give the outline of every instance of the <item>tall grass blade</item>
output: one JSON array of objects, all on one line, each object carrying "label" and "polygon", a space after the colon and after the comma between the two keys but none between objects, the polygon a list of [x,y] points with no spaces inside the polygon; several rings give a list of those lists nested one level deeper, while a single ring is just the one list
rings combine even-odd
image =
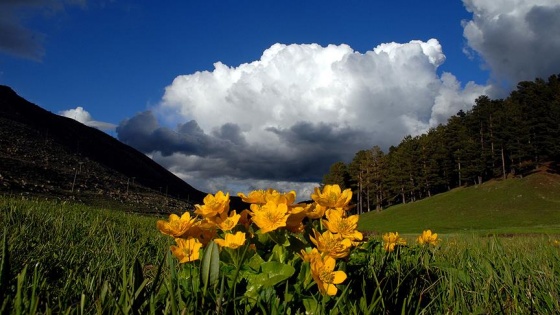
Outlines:
[{"label": "tall grass blade", "polygon": [[10,260],[7,241],[7,229],[4,227],[4,231],[2,243],[2,260],[0,263],[0,301],[2,301],[2,310],[5,302],[7,304],[8,300],[4,300],[7,295],[7,290],[9,285],[10,275]]}]

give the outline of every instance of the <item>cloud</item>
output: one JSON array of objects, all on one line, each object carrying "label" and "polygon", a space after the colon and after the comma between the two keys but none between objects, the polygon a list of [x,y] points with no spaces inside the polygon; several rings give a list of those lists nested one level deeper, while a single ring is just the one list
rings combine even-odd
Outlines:
[{"label": "cloud", "polygon": [[437,69],[445,60],[441,45],[435,38],[427,41],[382,44],[364,53],[357,52],[347,45],[330,45],[325,47],[315,44],[288,45],[276,44],[264,51],[260,59],[234,67],[218,62],[214,64],[214,70],[178,76],[166,89],[161,103],[150,111],[144,112],[122,122],[117,129],[119,139],[143,151],[196,187],[203,190],[219,187],[256,187],[267,183],[282,186],[297,185],[300,191],[310,191],[322,178],[332,163],[340,160],[349,162],[357,151],[379,145],[385,149],[400,142],[405,135],[425,132],[429,128],[443,122],[451,115],[471,107],[476,97],[484,93],[486,88],[469,82],[463,87],[451,73],[437,74]]},{"label": "cloud", "polygon": [[78,108],[66,110],[59,112],[59,115],[73,119],[85,125],[99,129],[105,131],[114,131],[117,126],[114,124],[93,120],[89,112],[88,112],[81,107],[76,107]]},{"label": "cloud", "polygon": [[464,33],[470,52],[477,54],[482,58],[485,67],[489,69],[493,78],[509,89],[519,81],[533,80],[537,77],[545,78],[560,71],[560,17],[560,3],[556,0],[500,0],[496,1],[476,0],[463,0],[465,6],[468,11],[473,13],[473,19],[469,21],[463,21]]},{"label": "cloud", "polygon": [[86,6],[86,0],[68,0],[64,1],[50,0],[3,0],[0,4],[0,35],[0,51],[20,57],[40,61],[43,57],[45,53],[43,45],[45,35],[41,33],[34,31],[25,26],[23,20],[24,17],[28,18],[36,13],[53,14],[63,9],[65,5],[80,5],[82,8]]}]

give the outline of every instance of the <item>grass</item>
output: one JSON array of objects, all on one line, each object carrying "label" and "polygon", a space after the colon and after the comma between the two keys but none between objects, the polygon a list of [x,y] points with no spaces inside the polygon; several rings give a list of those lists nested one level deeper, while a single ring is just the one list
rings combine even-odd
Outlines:
[{"label": "grass", "polygon": [[34,269],[45,282],[41,287],[42,303],[49,305],[75,305],[79,303],[83,295],[89,298],[98,295],[106,279],[112,279],[107,282],[107,286],[116,287],[123,271],[123,267],[127,267],[136,260],[143,261],[143,269],[149,269],[163,259],[170,240],[163,237],[155,228],[155,218],[146,217],[103,209],[95,209],[87,206],[71,203],[34,200],[20,200],[0,198],[0,220],[4,226],[2,237],[6,236],[13,276],[26,268],[30,277]]},{"label": "grass", "polygon": [[558,312],[560,299],[557,278],[560,273],[560,248],[554,246],[553,240],[544,235],[520,236],[506,238],[467,236],[462,235],[446,238],[447,245],[441,247],[441,251],[436,255],[434,264],[441,272],[438,291],[441,296],[435,309],[442,310],[446,309],[453,313],[488,314],[518,314],[533,313],[540,314]]},{"label": "grass", "polygon": [[[440,233],[445,225],[435,226],[408,219],[400,212],[400,220],[386,222],[387,231],[405,231],[409,245],[398,248],[395,252],[385,253],[379,236],[375,236],[351,256],[346,266],[348,276],[337,297],[322,304],[309,299],[298,304],[291,292],[284,292],[288,284],[264,289],[256,295],[256,307],[250,314],[270,314],[286,312],[291,304],[291,314],[300,314],[305,311],[292,306],[312,304],[320,306],[318,314],[392,314],[396,313],[417,314],[551,314],[560,309],[560,236],[541,234],[527,234],[537,231],[556,231],[553,214],[555,207],[546,207],[559,199],[552,189],[528,191],[526,183],[551,188],[557,181],[546,182],[547,177],[535,177],[488,184],[449,192],[449,196],[435,196],[428,201],[440,199],[449,206],[452,200],[470,200],[469,211],[476,215],[476,200],[485,196],[483,192],[498,191],[499,199],[520,194],[531,200],[543,200],[540,206],[546,214],[543,221],[527,224],[510,219],[508,224],[501,222],[497,227],[485,221],[496,217],[479,215],[477,223],[464,233],[463,226],[446,230],[444,235],[440,247],[422,248],[414,245],[414,236],[427,226]],[[1,232],[7,244],[0,263],[0,314],[213,314],[217,312],[210,297],[201,296],[200,283],[188,281],[185,272],[190,270],[177,265],[167,254],[171,239],[158,232],[155,226],[156,218],[68,203],[7,198],[0,198],[0,220],[5,228]],[[495,230],[516,232],[508,237],[480,236]],[[532,211],[518,210],[510,203],[511,210],[523,212],[512,216],[520,219]],[[245,312],[229,308],[227,314],[241,314]],[[235,296],[222,301],[238,304]],[[449,223],[450,219],[440,214],[439,220]],[[393,212],[401,207],[396,207],[379,215]],[[478,230],[477,226],[494,228]]]},{"label": "grass", "polygon": [[443,233],[455,233],[474,232],[484,234],[535,233],[560,233],[560,176],[546,173],[537,173],[527,177],[488,182],[475,186],[457,189],[415,202],[391,207],[379,213],[371,212],[360,215],[359,230],[381,232],[398,231],[402,233],[416,233],[425,229],[430,229]]}]

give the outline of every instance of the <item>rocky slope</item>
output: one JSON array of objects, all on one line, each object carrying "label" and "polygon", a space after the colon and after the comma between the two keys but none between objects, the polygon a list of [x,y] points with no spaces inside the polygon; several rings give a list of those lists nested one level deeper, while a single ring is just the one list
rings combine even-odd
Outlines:
[{"label": "rocky slope", "polygon": [[0,86],[0,194],[9,195],[26,195],[77,201],[109,207],[119,207],[132,211],[158,213],[177,212],[190,207],[195,203],[201,203],[205,193],[197,190],[143,154],[101,131],[84,125],[76,121],[49,112],[23,99],[7,86]]}]

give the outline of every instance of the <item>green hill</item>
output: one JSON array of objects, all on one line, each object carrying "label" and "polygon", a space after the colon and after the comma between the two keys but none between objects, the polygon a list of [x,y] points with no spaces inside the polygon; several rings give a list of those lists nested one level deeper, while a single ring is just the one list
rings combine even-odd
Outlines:
[{"label": "green hill", "polygon": [[554,233],[560,233],[560,175],[543,172],[539,172],[523,178],[490,181],[480,185],[457,189],[415,202],[393,206],[379,213],[371,212],[360,215],[359,230],[380,233],[392,231],[397,231],[401,233],[418,233],[425,229],[431,229],[435,232],[444,233],[454,233],[467,232],[503,234],[512,233],[533,233],[537,232]]}]

